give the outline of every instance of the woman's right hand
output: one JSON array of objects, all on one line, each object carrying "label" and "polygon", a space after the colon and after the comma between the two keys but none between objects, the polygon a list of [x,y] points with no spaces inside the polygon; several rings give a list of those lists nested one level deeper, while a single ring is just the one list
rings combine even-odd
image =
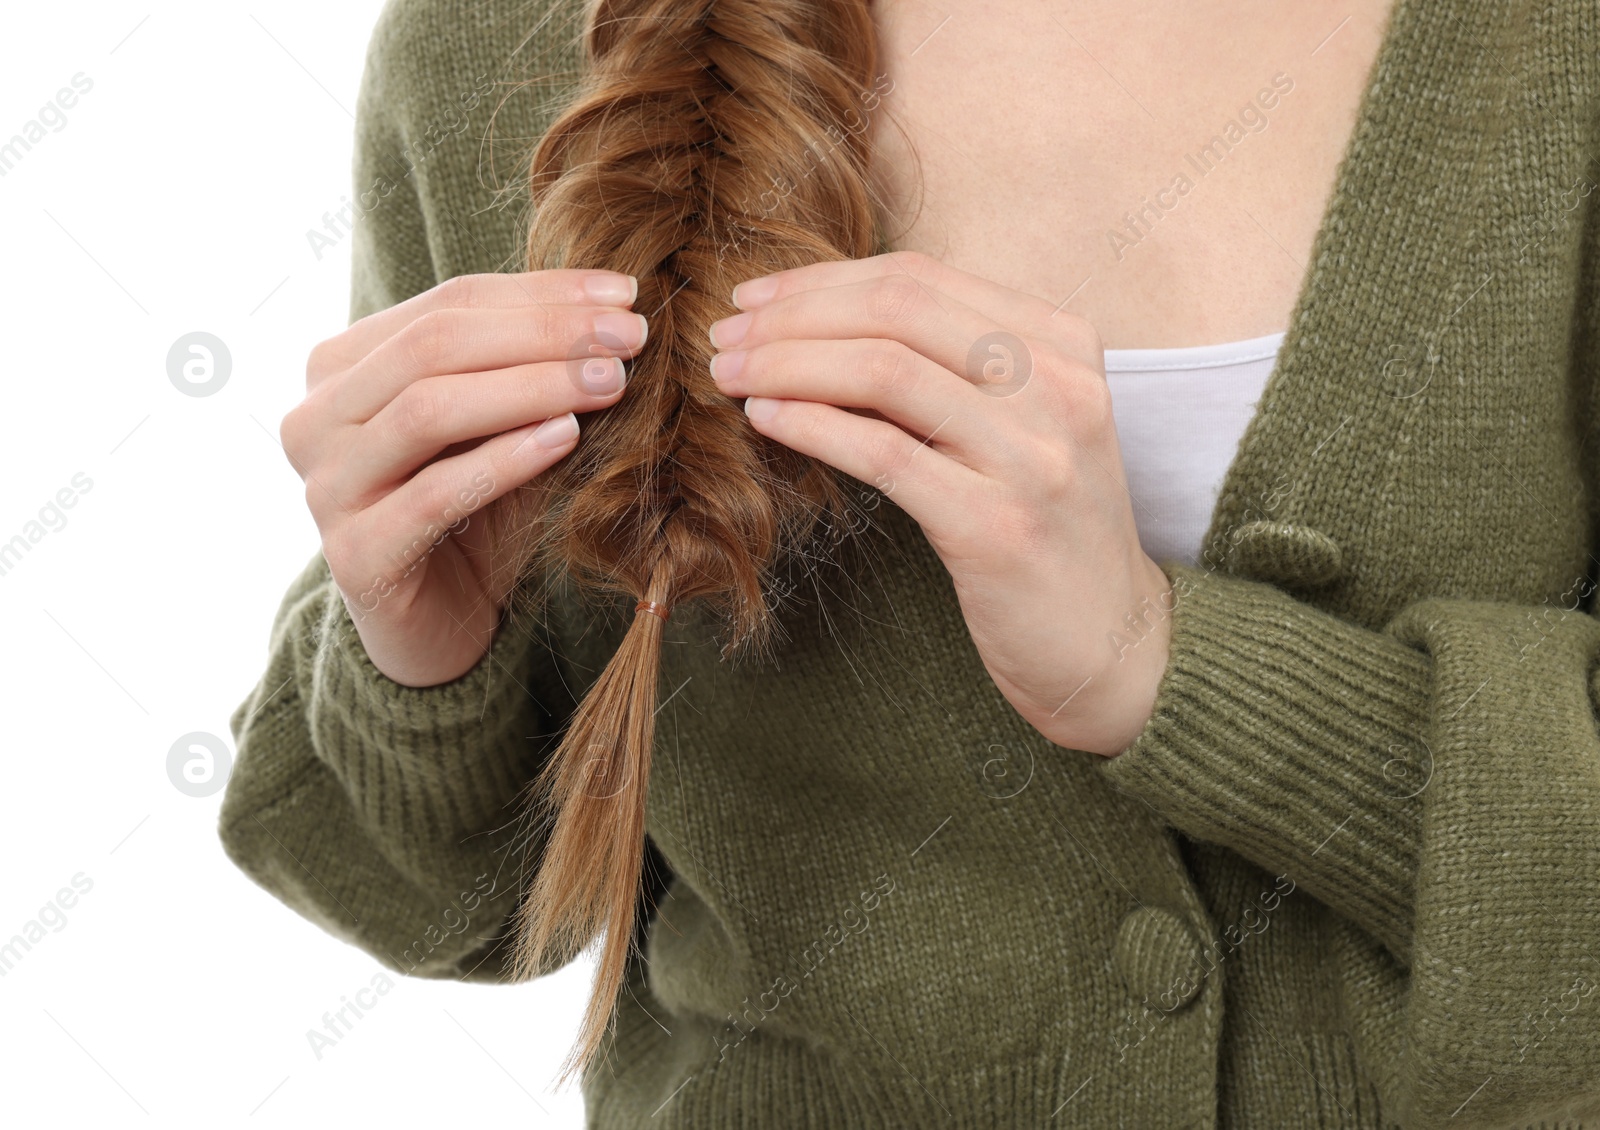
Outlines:
[{"label": "woman's right hand", "polygon": [[489,649],[510,591],[491,590],[494,560],[480,521],[460,521],[555,464],[577,444],[577,415],[613,404],[623,395],[623,364],[645,343],[645,318],[628,310],[638,289],[632,277],[608,271],[548,270],[522,273],[463,275],[366,318],[314,346],[307,363],[307,396],[281,421],[280,442],[306,488],[306,500],[321,535],[323,554],[374,666],[398,684],[419,687],[446,683],[469,672]]}]

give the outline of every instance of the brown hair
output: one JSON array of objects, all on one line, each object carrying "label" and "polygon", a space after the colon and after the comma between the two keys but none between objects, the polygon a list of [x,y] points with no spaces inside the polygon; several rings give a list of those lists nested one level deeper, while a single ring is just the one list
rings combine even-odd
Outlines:
[{"label": "brown hair", "polygon": [[[493,503],[485,517],[505,568],[568,576],[584,590],[677,606],[701,600],[728,626],[722,657],[769,647],[773,617],[765,596],[776,564],[846,506],[845,488],[832,468],[761,436],[709,376],[709,323],[736,312],[729,293],[742,280],[815,262],[872,255],[877,234],[863,116],[875,99],[876,36],[866,0],[592,0],[584,30],[584,72],[572,98],[532,151],[530,182],[534,211],[528,250],[529,268],[604,268],[630,273],[640,280],[634,308],[649,318],[649,340],[629,365],[628,391],[614,406],[584,417],[584,436],[561,464]],[[548,830],[515,918],[517,976],[536,976],[605,934],[592,996],[560,1079],[587,1068],[605,1035],[636,928],[663,619],[639,610],[614,655],[575,710],[557,748],[528,790],[526,804]]]}]

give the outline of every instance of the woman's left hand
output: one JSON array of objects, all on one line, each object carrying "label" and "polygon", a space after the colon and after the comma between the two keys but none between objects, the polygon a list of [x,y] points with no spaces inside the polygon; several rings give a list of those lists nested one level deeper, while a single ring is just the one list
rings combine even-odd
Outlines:
[{"label": "woman's left hand", "polygon": [[967,626],[987,670],[1006,699],[1043,736],[1064,747],[1114,756],[1131,744],[1147,723],[1168,656],[1173,585],[1139,545],[1096,333],[1088,323],[1047,303],[910,251],[864,259],[820,263],[740,284],[733,301],[744,312],[712,326],[713,376],[729,397],[749,397],[745,409],[757,431],[882,490],[915,519],[952,576]]}]

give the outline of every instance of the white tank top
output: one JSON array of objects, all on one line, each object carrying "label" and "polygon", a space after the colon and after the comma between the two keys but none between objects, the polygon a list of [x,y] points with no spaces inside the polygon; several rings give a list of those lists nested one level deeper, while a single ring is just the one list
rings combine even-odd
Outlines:
[{"label": "white tank top", "polygon": [[1276,361],[1283,331],[1262,337],[1206,346],[1163,349],[1106,349],[1105,354],[1108,386],[1137,529],[1145,552],[1158,563],[1170,558],[1195,566],[1223,479]]}]

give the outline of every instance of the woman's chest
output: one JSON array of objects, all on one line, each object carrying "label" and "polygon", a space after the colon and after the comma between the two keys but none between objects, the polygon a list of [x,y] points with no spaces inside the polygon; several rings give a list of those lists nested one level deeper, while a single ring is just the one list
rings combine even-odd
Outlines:
[{"label": "woman's chest", "polygon": [[918,0],[874,0],[880,45],[878,90],[885,92],[870,122],[890,246],[927,252],[963,269],[1053,301],[1094,324],[1108,348],[1186,346],[1257,337],[1286,329],[1387,18],[1390,0],[1361,0],[1352,7],[1322,12],[1295,8],[1258,20],[1237,0],[1167,5],[978,0],[948,12]]}]

